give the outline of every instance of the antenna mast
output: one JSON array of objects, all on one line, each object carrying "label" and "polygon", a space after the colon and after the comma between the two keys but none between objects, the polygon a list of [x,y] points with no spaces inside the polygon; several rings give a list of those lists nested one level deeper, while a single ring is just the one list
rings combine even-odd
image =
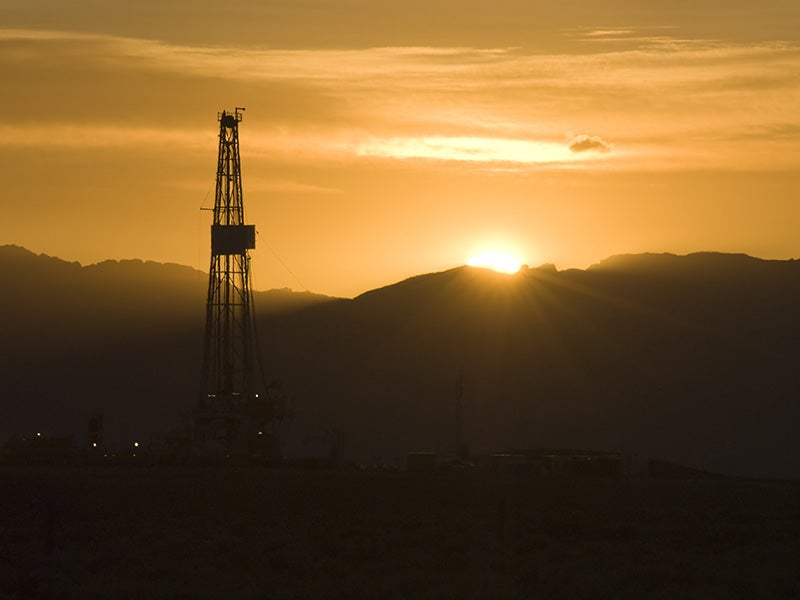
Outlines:
[{"label": "antenna mast", "polygon": [[463,366],[456,381],[455,416],[456,450],[456,458],[463,460],[469,458],[469,448],[464,439],[464,430],[463,426],[464,410],[463,395],[464,397],[463,382]]}]

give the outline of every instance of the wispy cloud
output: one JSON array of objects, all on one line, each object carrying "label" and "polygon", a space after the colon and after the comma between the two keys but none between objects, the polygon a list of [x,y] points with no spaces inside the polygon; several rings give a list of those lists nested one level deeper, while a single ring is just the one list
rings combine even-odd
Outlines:
[{"label": "wispy cloud", "polygon": [[81,126],[60,124],[33,126],[28,125],[22,126],[0,123],[0,146],[10,146],[36,148],[50,147],[72,149],[130,149],[134,148],[167,151],[172,148],[207,150],[210,140],[213,144],[214,134],[201,130],[194,131],[163,128],[130,127],[120,126],[98,125]]},{"label": "wispy cloud", "polygon": [[369,140],[357,148],[357,154],[364,156],[375,156],[402,159],[410,158],[473,162],[537,164],[553,164],[570,162],[575,159],[562,144],[540,141],[490,138],[436,137],[426,138],[402,138]]},{"label": "wispy cloud", "polygon": [[[267,178],[258,175],[248,177],[244,191],[248,194],[252,193],[259,194],[320,195],[338,195],[343,193],[342,189],[300,181],[278,178]],[[206,191],[208,187],[208,182],[192,179],[170,180],[169,185],[173,188],[198,192]],[[213,177],[209,177],[211,187],[209,191],[213,197]]]},{"label": "wispy cloud", "polygon": [[[731,160],[736,153],[705,153],[701,141],[724,133],[749,131],[738,140],[742,156],[760,131],[759,143],[768,147],[776,131],[789,131],[800,123],[795,109],[800,103],[800,45],[777,42],[729,44],[711,40],[685,40],[656,29],[642,31],[626,27],[602,27],[575,32],[585,41],[615,41],[609,46],[590,44],[586,51],[563,54],[531,54],[517,48],[397,47],[338,50],[210,47],[171,44],[154,40],[36,30],[0,30],[0,69],[29,73],[30,81],[15,82],[16,86],[28,85],[38,93],[47,82],[36,73],[57,61],[61,71],[60,90],[88,71],[160,78],[147,95],[175,98],[178,88],[186,98],[201,97],[216,82],[230,81],[271,114],[270,130],[260,130],[253,148],[275,154],[360,156],[547,164],[584,160],[612,147],[604,139],[588,136],[567,145],[557,143],[565,131],[600,131],[626,149],[625,160],[631,169],[656,164],[693,166]],[[49,126],[20,128],[13,118],[0,116],[0,144],[106,147],[144,147],[156,139],[189,147],[207,145],[207,137],[176,119],[172,128],[141,124],[142,115],[122,115],[123,123],[99,120],[84,127],[58,120]],[[91,100],[92,93],[125,107],[131,103],[124,90],[104,89],[102,76],[73,92]],[[0,114],[14,115],[12,100],[0,98]],[[800,148],[783,159],[800,166]],[[696,161],[697,154],[708,156],[706,161]],[[616,166],[622,164],[614,151]]]},{"label": "wispy cloud", "polygon": [[586,30],[581,32],[581,36],[592,38],[625,36],[633,34],[635,30],[632,28],[606,28]]},{"label": "wispy cloud", "polygon": [[343,193],[342,189],[303,182],[284,179],[265,179],[251,178],[247,184],[247,191],[255,193],[273,193],[307,195],[311,194],[316,195],[338,195]]}]

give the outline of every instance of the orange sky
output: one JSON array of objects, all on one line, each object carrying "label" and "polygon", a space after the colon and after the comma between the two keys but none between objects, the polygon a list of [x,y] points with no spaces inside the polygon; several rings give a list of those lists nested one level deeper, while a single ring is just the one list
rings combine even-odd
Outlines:
[{"label": "orange sky", "polygon": [[480,250],[507,249],[532,266],[551,261],[560,268],[583,267],[617,252],[716,250],[747,253],[767,258],[800,257],[800,3],[795,1],[737,2],[701,0],[664,3],[524,0],[403,2],[379,0],[231,1],[140,0],[136,3],[108,0],[4,0],[0,5],[0,170],[4,185],[0,241],[84,263],[133,257],[207,268],[209,215],[216,164],[217,110],[247,107],[240,131],[246,211],[260,233],[253,261],[256,288],[291,287],[347,297],[415,274],[458,266]]}]

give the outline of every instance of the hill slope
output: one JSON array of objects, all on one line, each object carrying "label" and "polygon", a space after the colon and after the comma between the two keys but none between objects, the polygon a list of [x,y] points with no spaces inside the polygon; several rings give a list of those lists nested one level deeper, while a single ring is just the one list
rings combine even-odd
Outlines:
[{"label": "hill slope", "polygon": [[[454,450],[456,382],[463,380],[464,434],[473,451],[513,447],[564,446],[636,452],[710,470],[749,475],[800,477],[800,440],[793,434],[800,412],[798,403],[800,351],[800,261],[762,261],[747,256],[705,253],[686,256],[648,255],[613,257],[587,270],[528,269],[510,277],[467,267],[423,275],[347,300],[311,303],[296,310],[267,310],[263,294],[255,299],[267,378],[280,380],[294,400],[294,418],[284,429],[284,446],[289,453],[320,452],[335,439],[347,456],[390,461],[410,450]],[[110,437],[140,438],[172,428],[194,403],[201,355],[205,275],[184,267],[133,262],[109,263],[87,267],[0,248],[0,269],[19,283],[15,295],[3,295],[2,334],[13,343],[3,348],[2,436],[35,428],[84,433],[86,415],[96,411],[105,413]]]},{"label": "hill slope", "polygon": [[509,277],[466,267],[419,277],[363,295],[348,303],[318,307],[271,325],[279,344],[271,345],[270,364],[277,366],[298,396],[296,421],[299,429],[336,430],[352,453],[395,456],[409,449],[451,451],[455,444],[455,385],[463,372],[465,432],[474,451],[505,447],[567,446],[638,452],[712,470],[742,474],[800,475],[800,447],[792,431],[798,417],[800,338],[800,263],[763,261],[742,256],[703,254],[684,257],[664,256],[619,257],[583,272],[533,269]]},{"label": "hill slope", "polygon": [[[195,401],[199,381],[208,275],[185,266],[130,260],[105,262],[87,266],[37,254],[15,246],[0,246],[0,277],[8,283],[0,297],[0,374],[5,384],[0,392],[0,438],[40,430],[57,434],[74,433],[83,438],[90,413],[105,413],[111,438],[146,437],[172,428]],[[254,293],[253,303],[259,315],[286,313],[314,304],[336,300],[322,295],[280,289]]]}]

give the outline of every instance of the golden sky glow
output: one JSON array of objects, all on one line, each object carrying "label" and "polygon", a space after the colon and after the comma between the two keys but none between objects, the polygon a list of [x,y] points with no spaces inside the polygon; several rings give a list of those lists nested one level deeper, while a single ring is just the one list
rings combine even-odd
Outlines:
[{"label": "golden sky glow", "polygon": [[11,0],[0,5],[0,152],[4,191],[0,241],[86,263],[112,258],[140,258],[208,267],[208,224],[199,208],[212,204],[218,109],[247,106],[240,132],[246,209],[260,236],[253,260],[256,287],[299,287],[346,297],[415,274],[460,265],[475,247],[499,242],[514,247],[522,263],[580,267],[621,252],[721,250],[783,259],[800,255],[800,8],[796,2],[671,2],[658,7],[624,1],[559,3],[532,1],[398,3],[380,0],[286,2],[235,0],[221,14],[217,3],[143,0],[134,6],[118,1]]}]

